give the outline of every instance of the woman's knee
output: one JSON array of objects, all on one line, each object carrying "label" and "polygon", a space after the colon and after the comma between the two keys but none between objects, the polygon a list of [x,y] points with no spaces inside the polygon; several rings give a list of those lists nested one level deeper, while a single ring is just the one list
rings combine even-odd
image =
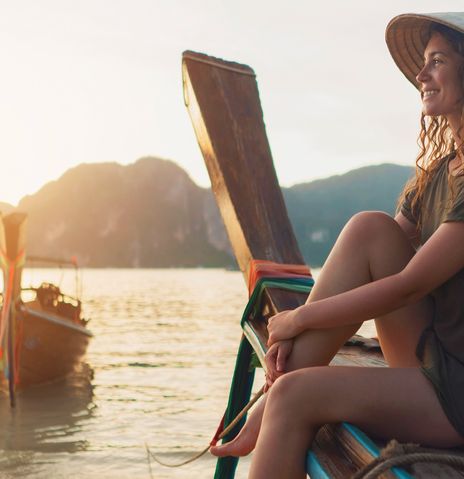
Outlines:
[{"label": "woman's knee", "polygon": [[386,231],[391,231],[396,233],[401,232],[401,229],[393,217],[386,213],[381,211],[363,211],[355,214],[347,223],[346,228],[360,233],[364,236],[368,236],[381,234],[385,234]]},{"label": "woman's knee", "polygon": [[283,375],[277,379],[269,391],[269,395],[268,400],[282,408],[289,411],[294,411],[293,407],[300,408],[302,404],[311,403],[313,398],[318,390],[318,382],[323,370],[328,366],[321,367],[312,367],[289,372]]},{"label": "woman's knee", "polygon": [[399,255],[400,263],[404,265],[414,254],[414,249],[410,241],[395,219],[386,213],[379,211],[366,211],[355,214],[347,224],[346,231],[351,235],[351,239],[359,247],[366,247],[366,251],[373,257],[377,257],[380,254],[382,258],[391,255]]},{"label": "woman's knee", "polygon": [[327,373],[331,367],[324,366],[320,367],[313,367],[290,372],[278,378],[269,391],[268,401],[265,408],[274,416],[276,414],[288,416],[298,422],[302,422],[310,426],[317,426],[327,421],[327,419],[333,415],[333,401],[334,399],[330,393],[332,386],[332,375]]},{"label": "woman's knee", "polygon": [[268,396],[268,403],[276,405],[280,408],[281,407],[286,411],[296,401],[302,397],[298,398],[299,392],[299,388],[298,384],[301,379],[301,374],[298,374],[298,371],[291,371],[279,377],[270,388]]}]

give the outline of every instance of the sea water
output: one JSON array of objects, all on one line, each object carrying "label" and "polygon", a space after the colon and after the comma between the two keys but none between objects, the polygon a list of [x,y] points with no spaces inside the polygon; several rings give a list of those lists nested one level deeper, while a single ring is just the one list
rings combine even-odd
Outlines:
[{"label": "sea water", "polygon": [[[180,462],[206,447],[215,431],[226,406],[233,368],[241,333],[239,323],[247,298],[242,273],[215,269],[87,269],[82,271],[82,296],[85,317],[90,318],[89,327],[94,334],[85,361],[76,373],[62,381],[19,392],[16,409],[12,410],[5,395],[0,396],[0,478],[137,478],[150,479],[213,478],[216,461],[209,453],[194,463],[175,469],[168,469],[148,460],[146,447],[166,462]],[[42,281],[52,281],[59,284],[64,292],[74,293],[75,285],[73,271],[35,269],[25,271],[23,285],[38,285]],[[240,460],[236,478],[246,478],[249,466],[249,457]],[[263,371],[258,370],[255,381],[255,391],[263,384]]]}]

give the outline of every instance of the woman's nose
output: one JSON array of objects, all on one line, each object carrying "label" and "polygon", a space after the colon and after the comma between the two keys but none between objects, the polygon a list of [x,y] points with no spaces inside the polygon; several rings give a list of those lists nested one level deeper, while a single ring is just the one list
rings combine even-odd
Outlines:
[{"label": "woman's nose", "polygon": [[427,67],[427,65],[424,65],[417,75],[416,78],[416,80],[420,83],[422,83],[428,79],[429,75]]}]

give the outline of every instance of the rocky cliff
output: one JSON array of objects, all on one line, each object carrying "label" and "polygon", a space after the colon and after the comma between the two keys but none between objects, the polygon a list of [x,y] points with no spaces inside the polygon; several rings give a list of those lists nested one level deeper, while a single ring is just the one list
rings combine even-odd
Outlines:
[{"label": "rocky cliff", "polygon": [[115,163],[83,164],[68,171],[56,181],[50,182],[35,194],[22,199],[17,208],[29,212],[28,239],[28,249],[30,254],[65,257],[76,256],[81,265],[96,267],[161,267],[220,266],[234,264],[227,247],[228,243],[211,192],[195,185],[186,173],[173,162],[156,158],[142,158],[132,165],[123,166]]}]

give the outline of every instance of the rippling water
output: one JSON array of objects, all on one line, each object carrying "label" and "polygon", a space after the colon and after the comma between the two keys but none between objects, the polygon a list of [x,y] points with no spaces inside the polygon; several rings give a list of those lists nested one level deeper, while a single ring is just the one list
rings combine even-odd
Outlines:
[{"label": "rippling water", "polygon": [[[83,270],[84,315],[91,318],[90,327],[95,336],[90,345],[85,363],[79,371],[64,381],[32,389],[19,393],[16,410],[10,410],[6,396],[0,397],[0,469],[2,478],[151,478],[144,444],[167,462],[178,462],[202,449],[209,443],[225,408],[236,352],[241,334],[239,322],[246,300],[246,290],[240,273],[221,270],[101,270]],[[157,479],[172,478],[213,478],[216,460],[208,454],[192,464],[176,469],[167,469],[152,463],[152,477]],[[37,284],[43,279],[62,283],[62,290],[73,292],[73,274],[62,275],[55,270],[30,270],[25,272],[24,285]],[[237,478],[245,478],[250,459],[246,458],[240,461]],[[260,371],[255,380],[256,389],[260,387],[263,379]]]}]

